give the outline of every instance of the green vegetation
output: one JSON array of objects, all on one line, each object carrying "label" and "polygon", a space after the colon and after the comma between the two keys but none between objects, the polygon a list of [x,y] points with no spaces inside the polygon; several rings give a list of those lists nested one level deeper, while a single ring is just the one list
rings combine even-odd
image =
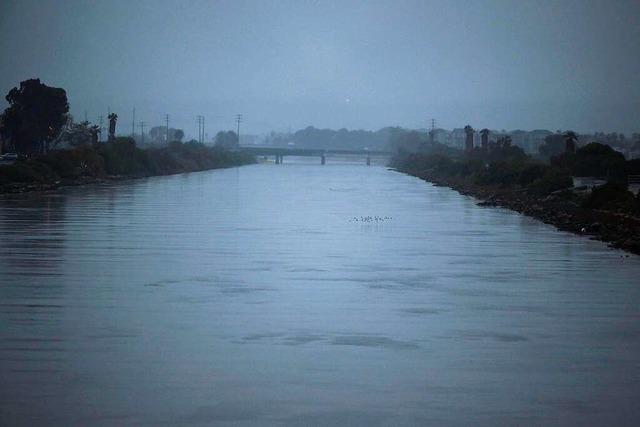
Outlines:
[{"label": "green vegetation", "polygon": [[[221,147],[209,147],[195,141],[180,143],[185,132],[174,128],[172,135],[176,140],[161,148],[139,149],[132,137],[115,137],[115,129],[118,116],[114,113],[109,114],[109,142],[98,142],[99,128],[86,121],[75,124],[68,113],[69,107],[64,89],[47,87],[37,79],[22,81],[19,88],[13,88],[6,97],[10,105],[2,115],[2,135],[8,138],[14,150],[22,155],[11,164],[0,165],[0,185],[17,184],[44,184],[47,188],[58,183],[84,182],[112,177],[137,177],[180,173],[241,165],[255,162],[254,158],[246,153],[227,150]],[[71,148],[52,150],[59,142],[63,142]]]},{"label": "green vegetation", "polygon": [[552,157],[560,156],[566,149],[566,143],[565,139],[562,134],[557,133],[550,135],[546,136],[543,144],[538,147],[539,152],[542,160],[548,163]]},{"label": "green vegetation", "polygon": [[48,153],[50,142],[57,138],[68,119],[69,106],[65,90],[61,88],[50,87],[41,83],[39,79],[30,79],[20,83],[20,88],[14,87],[6,96],[6,100],[10,105],[2,116],[3,127],[2,132],[10,136],[16,152],[35,155]]},{"label": "green vegetation", "polygon": [[116,176],[135,177],[171,174],[205,170],[254,163],[253,157],[243,152],[228,151],[195,142],[182,143],[174,141],[167,147],[142,150],[136,147],[135,141],[129,137],[116,137],[114,143],[82,144],[72,149],[54,150],[43,156],[22,158],[10,165],[0,166],[0,185],[15,183],[33,183],[72,182],[88,178],[99,179]]},{"label": "green vegetation", "polygon": [[150,128],[148,134],[150,141],[156,144],[160,144],[165,143],[168,141],[177,141],[181,142],[184,137],[184,132],[182,129],[178,129],[171,127],[169,129],[169,134],[167,138],[167,130],[166,126],[155,126]]},{"label": "green vegetation", "polygon": [[619,182],[608,182],[601,186],[593,188],[589,196],[584,201],[584,206],[593,209],[599,209],[618,212],[622,212],[640,214],[640,199],[636,197],[627,189],[627,185]]},{"label": "green vegetation", "polygon": [[551,159],[551,164],[570,169],[573,175],[578,176],[589,176],[605,178],[609,180],[622,182],[626,181],[626,159],[622,154],[612,149],[610,146],[599,143],[591,143],[578,149],[572,154],[567,152],[557,157]]},{"label": "green vegetation", "polygon": [[[563,135],[553,135],[547,138],[547,146],[540,150],[551,157],[551,165],[536,162],[519,148],[511,145],[510,138],[505,137],[489,142],[487,132],[483,129],[481,146],[466,145],[464,154],[460,151],[451,156],[438,150],[436,146],[424,140],[403,144],[391,160],[390,166],[404,172],[456,187],[491,188],[497,191],[512,190],[525,192],[534,197],[545,198],[553,194],[589,209],[598,209],[631,214],[640,214],[640,196],[635,196],[629,191],[626,181],[627,174],[640,174],[640,160],[625,161],[624,156],[607,145],[592,143],[576,149],[577,135],[570,130]],[[585,193],[570,191],[573,186],[573,176],[604,178],[608,182]],[[557,155],[561,144],[564,151]],[[468,134],[472,131],[469,125]]]},{"label": "green vegetation", "polygon": [[235,150],[238,145],[238,134],[234,131],[221,131],[216,134],[215,139],[215,147],[226,150]]}]

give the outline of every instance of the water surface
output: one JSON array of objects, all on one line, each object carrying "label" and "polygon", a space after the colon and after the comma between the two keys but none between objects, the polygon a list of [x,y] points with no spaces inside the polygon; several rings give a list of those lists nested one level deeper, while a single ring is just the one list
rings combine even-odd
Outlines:
[{"label": "water surface", "polygon": [[640,322],[639,259],[582,237],[555,231],[552,227],[503,209],[478,207],[473,199],[373,165],[335,163],[287,162],[281,166],[271,164],[66,189],[59,192],[3,196],[0,203],[0,425],[60,425],[406,426],[421,425],[637,425],[640,421]]}]

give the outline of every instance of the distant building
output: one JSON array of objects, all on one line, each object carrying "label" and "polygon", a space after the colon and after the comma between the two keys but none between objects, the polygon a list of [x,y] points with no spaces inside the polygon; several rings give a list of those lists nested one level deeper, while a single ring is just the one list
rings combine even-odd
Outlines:
[{"label": "distant building", "polygon": [[524,152],[528,154],[538,154],[540,145],[544,144],[546,137],[553,134],[552,131],[539,129],[537,130],[529,131],[517,130],[509,133],[512,139],[512,144],[523,149]]},{"label": "distant building", "polygon": [[[554,133],[548,130],[539,129],[531,131],[517,130],[511,132],[495,130],[490,130],[489,138],[492,142],[502,137],[511,136],[512,140],[512,144],[521,148],[528,154],[538,154],[540,145],[544,143],[545,138]],[[436,129],[434,136],[434,141],[451,147],[463,150],[465,147],[466,134],[463,128],[456,128],[450,131],[443,129]],[[474,147],[481,146],[481,133],[476,131],[473,136],[473,141]]]},{"label": "distant building", "polygon": [[465,144],[466,134],[463,128],[455,128],[450,132],[450,136],[451,146],[460,150],[464,150]]},{"label": "distant building", "polygon": [[434,142],[445,145],[450,145],[448,140],[449,134],[449,132],[443,129],[435,129],[433,134],[433,138]]}]

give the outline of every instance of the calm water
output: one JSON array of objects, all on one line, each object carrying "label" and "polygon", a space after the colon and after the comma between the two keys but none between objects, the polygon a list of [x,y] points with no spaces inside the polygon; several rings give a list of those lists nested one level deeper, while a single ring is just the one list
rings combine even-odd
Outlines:
[{"label": "calm water", "polygon": [[640,258],[608,249],[604,244],[568,234],[506,210],[478,207],[472,199],[381,167],[358,164],[287,164],[264,165],[67,189],[54,193],[0,197],[0,426],[134,425],[299,426],[639,425],[640,421]]}]

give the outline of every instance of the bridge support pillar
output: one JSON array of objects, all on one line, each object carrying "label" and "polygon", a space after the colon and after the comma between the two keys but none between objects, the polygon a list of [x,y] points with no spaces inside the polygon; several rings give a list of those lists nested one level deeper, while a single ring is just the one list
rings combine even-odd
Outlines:
[{"label": "bridge support pillar", "polygon": [[371,163],[371,156],[369,155],[367,155],[366,161],[366,165],[368,165],[368,167]]},{"label": "bridge support pillar", "polygon": [[326,158],[324,154],[322,154],[321,157],[321,165],[325,165],[326,161]]}]

